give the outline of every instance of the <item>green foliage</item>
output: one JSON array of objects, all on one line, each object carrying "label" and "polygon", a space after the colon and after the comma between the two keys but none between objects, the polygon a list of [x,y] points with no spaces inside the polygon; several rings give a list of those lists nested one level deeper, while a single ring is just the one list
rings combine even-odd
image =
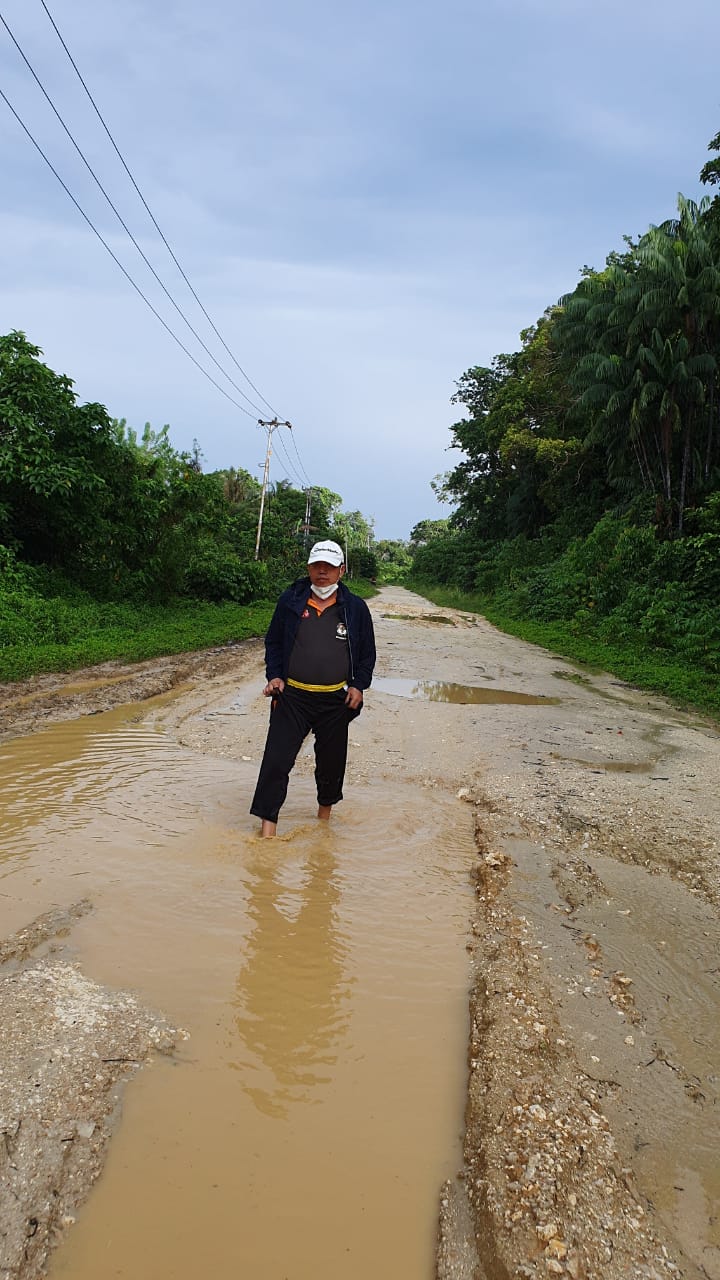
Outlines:
[{"label": "green foliage", "polygon": [[22,558],[34,563],[60,563],[65,559],[81,559],[86,542],[96,524],[96,511],[104,501],[107,474],[112,474],[117,448],[106,411],[99,404],[77,406],[70,380],[54,373],[39,360],[40,352],[19,332],[0,337],[0,540],[15,547]]},{"label": "green foliage", "polygon": [[319,485],[310,492],[310,519],[306,526],[306,494],[284,481],[270,487],[266,496],[259,563],[254,559],[261,486],[245,469],[232,467],[204,475],[198,442],[189,453],[174,450],[167,425],[156,431],[148,422],[139,433],[123,419],[111,421],[101,405],[78,405],[69,379],[54,373],[40,359],[40,352],[19,332],[0,338],[0,538],[5,548],[0,565],[9,584],[25,564],[60,573],[63,579],[103,600],[168,601],[180,596],[246,602],[278,589],[302,570],[311,540],[333,535],[349,547],[352,572],[374,576],[377,567],[372,552],[372,526],[359,511],[343,513],[341,496]]},{"label": "green foliage", "polygon": [[[653,528],[610,514],[602,518],[587,537],[574,539],[559,552],[550,539],[530,542],[523,538],[492,544],[469,544],[468,533],[461,532],[416,554],[412,582],[482,594],[483,608],[523,621],[558,625],[565,634],[595,638],[596,644],[627,646],[633,653],[640,645],[646,653],[664,654],[666,660],[687,660],[714,677],[720,675],[720,531],[705,527],[703,532],[669,542],[658,539]],[[717,520],[715,501],[711,513],[695,513],[696,524],[705,526]]]},{"label": "green foliage", "polygon": [[449,521],[445,519],[423,519],[414,526],[410,535],[410,554],[416,553],[419,548],[443,538],[449,532]]},{"label": "green foliage", "polygon": [[[521,351],[497,356],[489,367],[470,368],[459,380],[453,402],[465,405],[468,415],[451,427],[452,442],[464,457],[442,482],[442,498],[451,495],[458,504],[448,526],[433,539],[413,532],[411,580],[433,584],[429,592],[480,592],[483,612],[521,635],[554,637],[549,642],[579,656],[592,650],[603,664],[624,674],[637,670],[639,682],[716,706],[720,651],[720,198],[698,204],[679,196],[677,218],[651,228],[637,243],[626,238],[624,251],[609,254],[603,271],[584,269],[578,286],[522,335]],[[717,159],[703,169],[703,182],[718,183]],[[684,681],[677,675],[683,663],[692,667]],[[710,143],[710,151],[720,152],[720,134]],[[714,694],[702,694],[703,679]]]},{"label": "green foliage", "polygon": [[[204,475],[198,442],[190,452],[175,451],[166,425],[156,431],[148,422],[140,433],[121,420],[111,420],[101,405],[78,405],[70,380],[53,372],[40,360],[40,351],[17,331],[0,338],[0,679],[114,658],[133,659],[221,642],[264,631],[269,620],[268,607],[238,608],[273,596],[304,571],[309,542],[331,535],[347,545],[352,575],[374,577],[378,567],[372,547],[372,525],[358,512],[343,513],[341,496],[319,485],[310,492],[310,521],[306,524],[306,494],[283,482],[270,487],[266,499],[259,561],[254,558],[261,485],[246,470],[234,467]],[[367,584],[352,582],[355,590],[373,593]]]},{"label": "green foliage", "polygon": [[364,599],[370,599],[378,594],[378,588],[374,582],[366,579],[358,578],[353,578],[347,584],[352,593],[359,596]]},{"label": "green foliage", "polygon": [[199,598],[215,601],[228,600],[245,603],[267,594],[268,590],[267,566],[263,563],[242,560],[228,548],[218,544],[208,537],[199,540],[191,555],[183,578],[188,593]]},{"label": "green foliage", "polygon": [[219,604],[182,599],[162,605],[96,601],[88,594],[66,584],[65,594],[43,597],[31,588],[9,589],[4,581],[0,589],[0,681],[18,680],[43,671],[71,669],[113,659],[137,661],[166,654],[203,648],[263,634],[269,623],[272,604],[261,602],[249,607],[226,602]]},{"label": "green foliage", "polygon": [[372,580],[376,579],[378,572],[378,564],[377,557],[374,551],[363,547],[355,547],[348,552],[348,575],[353,581],[357,578],[363,578]]},{"label": "green foliage", "polygon": [[412,558],[409,544],[403,540],[386,540],[379,540],[375,547],[379,578],[384,583],[400,583],[404,581],[410,571],[412,563]]},{"label": "green foliage", "polygon": [[521,352],[496,356],[490,368],[477,367],[467,371],[458,382],[453,402],[465,404],[470,414],[450,428],[454,447],[462,450],[466,457],[443,481],[443,492],[459,502],[451,523],[456,527],[472,530],[477,538],[494,540],[522,535],[536,537],[579,487],[585,460],[570,414],[572,397],[557,339],[558,313],[552,308],[536,325],[522,333],[523,345]]},{"label": "green foliage", "polygon": [[[700,174],[700,178],[703,183],[714,185],[720,184],[720,154],[718,154],[704,165]],[[708,150],[713,152],[720,153],[720,131],[708,144]]]},{"label": "green foliage", "polygon": [[19,561],[16,554],[10,547],[0,544],[0,583],[7,590],[20,590],[28,588],[32,582],[33,573],[29,566]]},{"label": "green foliage", "polygon": [[720,716],[720,679],[680,657],[674,658],[649,650],[643,642],[612,644],[591,630],[575,630],[560,622],[550,622],[520,617],[495,600],[481,595],[463,593],[456,589],[416,583],[415,587],[434,603],[481,614],[496,626],[511,634],[592,668],[613,673],[637,687],[658,692],[685,706],[690,705]]}]

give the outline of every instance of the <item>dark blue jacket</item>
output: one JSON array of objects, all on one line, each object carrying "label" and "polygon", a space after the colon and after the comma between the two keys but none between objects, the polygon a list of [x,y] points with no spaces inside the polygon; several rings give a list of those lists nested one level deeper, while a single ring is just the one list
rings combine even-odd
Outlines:
[{"label": "dark blue jacket", "polygon": [[[287,680],[290,658],[301,616],[310,594],[310,578],[306,577],[295,582],[280,596],[265,639],[266,663],[266,676],[268,681],[277,677]],[[351,592],[341,581],[338,585],[337,602],[347,629],[350,674],[348,683],[362,692],[370,686],[376,658],[376,653],[372,617],[365,601]]]}]

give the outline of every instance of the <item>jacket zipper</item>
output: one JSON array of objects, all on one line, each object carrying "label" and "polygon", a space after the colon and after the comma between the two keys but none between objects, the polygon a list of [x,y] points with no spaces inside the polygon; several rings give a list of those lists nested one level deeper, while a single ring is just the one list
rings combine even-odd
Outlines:
[{"label": "jacket zipper", "polygon": [[343,619],[345,623],[350,666],[350,680],[354,679],[354,665],[352,648],[350,636],[350,628],[347,616],[346,607],[343,603],[341,606]]}]

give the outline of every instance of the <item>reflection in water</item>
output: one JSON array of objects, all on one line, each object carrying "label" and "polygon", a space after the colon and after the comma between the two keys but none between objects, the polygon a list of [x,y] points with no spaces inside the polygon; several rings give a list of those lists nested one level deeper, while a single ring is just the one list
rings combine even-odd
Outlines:
[{"label": "reflection in water", "polygon": [[[130,987],[149,1008],[162,1009],[192,1037],[174,1059],[140,1075],[129,1090],[104,1174],[51,1267],[54,1276],[92,1280],[110,1274],[124,1280],[189,1280],[202,1276],[362,1280],[375,1275],[429,1277],[433,1274],[438,1186],[456,1169],[467,1034],[466,924],[471,892],[467,871],[475,849],[467,812],[455,799],[411,787],[355,787],[353,804],[329,827],[297,824],[290,841],[260,842],[253,837],[237,796],[253,786],[253,768],[179,748],[148,727],[131,723],[133,709],[126,708],[5,744],[0,802],[0,857],[5,856],[0,911],[8,931],[27,923],[38,910],[90,896],[95,909],[74,928],[67,945],[82,969],[98,981]],[[304,813],[312,783],[300,787],[296,813]]]},{"label": "reflection in water", "polygon": [[407,678],[380,678],[373,679],[373,689],[382,692],[403,697],[438,702],[458,704],[483,704],[558,705],[561,699],[534,695],[515,691],[466,685],[450,682],[427,680],[414,680]]},{"label": "reflection in water", "polygon": [[246,944],[247,960],[238,978],[235,1025],[251,1057],[238,1063],[245,1089],[259,1110],[270,1116],[286,1116],[290,1103],[313,1100],[316,1087],[329,1081],[338,1056],[337,1045],[347,1024],[348,1013],[342,1007],[351,986],[343,971],[347,946],[338,932],[337,909],[341,894],[335,858],[329,846],[313,848],[305,864],[289,869],[296,884],[289,883],[288,870],[262,854],[248,867],[248,914],[255,928]]}]

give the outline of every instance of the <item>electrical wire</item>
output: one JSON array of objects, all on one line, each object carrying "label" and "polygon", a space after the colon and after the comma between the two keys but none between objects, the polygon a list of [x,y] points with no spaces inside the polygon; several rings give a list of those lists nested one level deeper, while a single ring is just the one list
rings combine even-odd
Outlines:
[{"label": "electrical wire", "polygon": [[[285,444],[283,435],[282,434],[277,437],[279,445],[282,449],[286,461],[293,473],[295,478],[299,483],[301,489],[306,488],[306,483],[295,464],[288,451]],[[292,438],[292,429],[290,432]]]},{"label": "electrical wire", "polygon": [[255,393],[275,416],[279,416],[277,412],[262,394],[239,363],[214,323],[186,274],[158,223],[118,146],[48,7],[44,0],[40,0],[44,10],[115,152],[163,243],[191,293],[227,354]]},{"label": "electrical wire", "polygon": [[42,148],[0,87],[0,95],[14,117],[68,196],[75,207],[131,285],[172,338],[204,376],[216,387],[225,398],[248,417],[254,417],[248,410],[228,393],[199,362],[157,310],[132,277],[74,196]]},{"label": "electrical wire", "polygon": [[298,448],[294,435],[294,433],[291,433],[291,437],[300,468],[305,478],[303,486],[312,487],[312,483],[309,478],[306,471],[301,457]]},{"label": "electrical wire", "polygon": [[0,12],[0,22],[5,28],[19,54],[59,122],[66,135],[121,225],[153,276],[176,311],[205,352],[213,362],[220,372],[253,409],[261,413],[262,409],[249,398],[245,392],[226,371],[216,358],[175,300],[148,258],[92,167],[54,103],[10,28],[4,16]]},{"label": "electrical wire", "polygon": [[[20,45],[4,16],[0,12],[0,21],[79,157],[147,267],[182,320],[220,372],[243,399],[257,411],[262,412],[217,360],[173,297],[138,242],[92,167]],[[228,400],[248,416],[253,416],[220,386],[182,342],[149,300],[123,265],[80,205],[5,94],[0,90],[3,100],[84,219],[135,290],[174,340],[195,365]],[[276,412],[252,382],[231,352],[196,293],[166,239],[116,144],[46,4],[40,1],[119,158],[160,236],[187,285],[220,341],[243,376],[259,397],[278,417]],[[293,435],[293,444],[302,475],[293,462],[280,436],[280,444],[293,477],[282,467],[290,484],[296,478],[302,490],[312,486]]]},{"label": "electrical wire", "polygon": [[[255,393],[275,417],[280,417],[279,413],[262,394],[241,365],[225,341],[201,300],[157,221],[142,192],[96,102],[45,0],[39,0],[89,100],[102,127],[156,230],[186,285],[227,354]],[[306,483],[309,487],[311,483],[301,458],[294,435],[293,444]]]}]

